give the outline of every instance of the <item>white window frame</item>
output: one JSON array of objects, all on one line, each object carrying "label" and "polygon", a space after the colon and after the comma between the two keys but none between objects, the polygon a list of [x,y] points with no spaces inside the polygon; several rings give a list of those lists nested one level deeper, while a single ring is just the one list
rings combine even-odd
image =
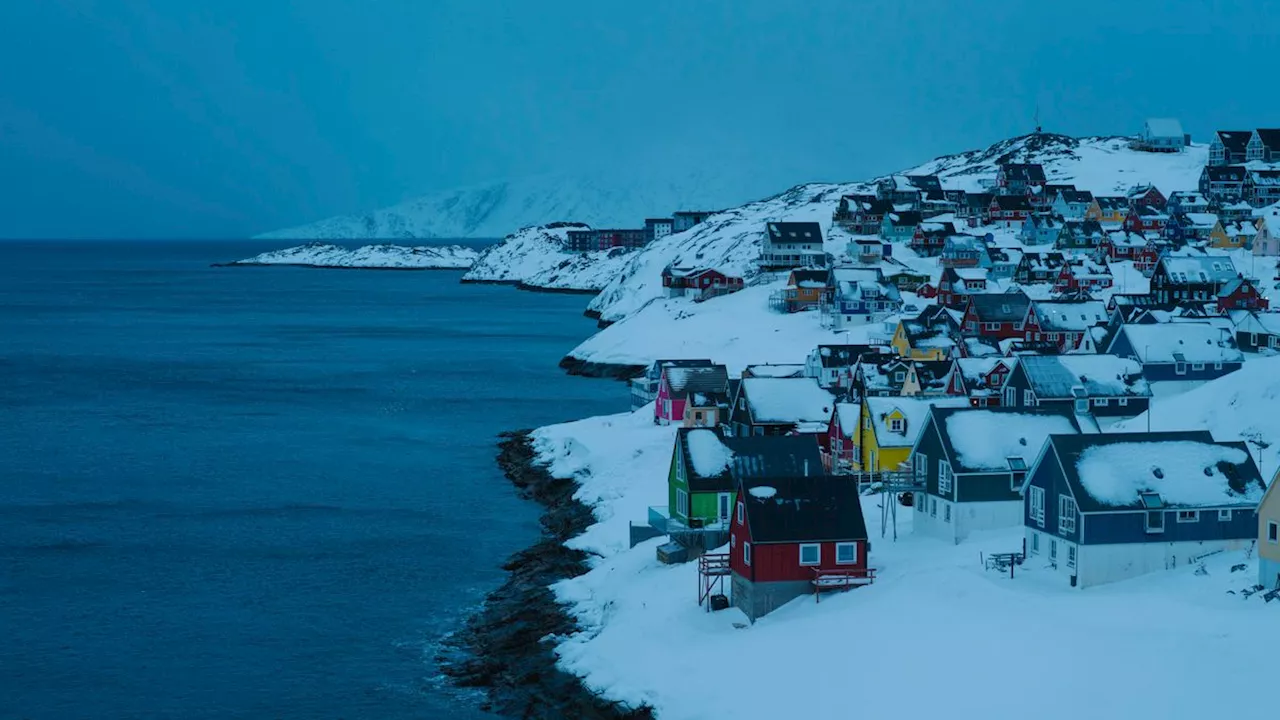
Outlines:
[{"label": "white window frame", "polygon": [[1233,509],[1219,509],[1217,512],[1217,517],[1218,521],[1223,522],[1230,522],[1233,518]]},{"label": "white window frame", "polygon": [[717,498],[717,520],[721,522],[729,521],[732,517],[733,499],[731,493],[718,493]]},{"label": "white window frame", "polygon": [[1177,515],[1176,522],[1181,523],[1195,523],[1200,521],[1200,514],[1199,510],[1178,510]]},{"label": "white window frame", "polygon": [[741,525],[745,524],[745,503],[741,500],[737,502],[737,509],[736,513],[737,517],[737,522]]},{"label": "white window frame", "polygon": [[1031,516],[1042,529],[1045,525],[1045,498],[1044,489],[1034,485],[1029,488],[1029,500],[1031,507]]},{"label": "white window frame", "polygon": [[950,494],[953,488],[954,482],[954,475],[950,463],[945,460],[939,460],[937,481],[939,494]]},{"label": "white window frame", "polygon": [[744,542],[742,547],[743,551],[743,561],[745,566],[751,566],[752,562],[751,555],[751,542]]},{"label": "white window frame", "polygon": [[[1213,370],[1221,370],[1224,364],[1220,361],[1215,361],[1213,364]],[[1273,338],[1273,347],[1274,343],[1275,338]]]},{"label": "white window frame", "polygon": [[905,432],[904,423],[904,419],[900,418],[891,418],[889,421],[889,429],[893,432]]},{"label": "white window frame", "polygon": [[1202,363],[1192,363],[1191,370],[1196,371],[1203,371],[1205,368],[1205,363],[1201,362]]},{"label": "white window frame", "polygon": [[914,475],[916,483],[922,485],[927,483],[928,465],[928,459],[927,454],[916,452],[913,459],[914,467]]},{"label": "white window frame", "polygon": [[[821,543],[801,543],[798,551],[799,559],[800,566],[817,566],[821,565]],[[809,562],[805,562],[805,553],[806,549],[813,549],[816,553],[814,561]]]},{"label": "white window frame", "polygon": [[1075,568],[1077,560],[1077,547],[1073,544],[1067,544],[1067,559],[1066,564],[1068,568]]},{"label": "white window frame", "polygon": [[930,516],[935,519],[937,515],[937,498],[930,498]]},{"label": "white window frame", "polygon": [[[835,544],[835,552],[836,564],[841,565],[857,564],[858,560],[858,548],[856,542],[843,542]],[[841,560],[841,556],[842,550],[852,550],[852,559]]]},{"label": "white window frame", "polygon": [[1126,407],[1128,404],[1128,398],[1117,398],[1117,405],[1121,407]]},{"label": "white window frame", "polygon": [[1034,533],[1033,531],[1031,538],[1031,552],[1034,554],[1038,554],[1040,550],[1040,545],[1039,540],[1040,536],[1039,533]]},{"label": "white window frame", "polygon": [[676,512],[687,519],[689,515],[689,497],[687,491],[681,488],[676,488]]},{"label": "white window frame", "polygon": [[1023,394],[1023,406],[1028,407],[1036,407],[1036,399],[1032,390],[1028,389],[1024,389]]},{"label": "white window frame", "polygon": [[1059,533],[1064,535],[1069,534],[1074,534],[1077,527],[1077,521],[1076,514],[1078,509],[1075,501],[1073,497],[1064,494],[1059,497]]},{"label": "white window frame", "polygon": [[1174,369],[1175,375],[1185,375],[1187,372],[1186,362],[1174,362]]},{"label": "white window frame", "polygon": [[1267,526],[1268,529],[1267,542],[1274,545],[1280,543],[1280,525],[1275,521],[1268,521]]},{"label": "white window frame", "polygon": [[1094,398],[1092,402],[1094,406],[1099,407],[1109,407],[1109,398]]}]

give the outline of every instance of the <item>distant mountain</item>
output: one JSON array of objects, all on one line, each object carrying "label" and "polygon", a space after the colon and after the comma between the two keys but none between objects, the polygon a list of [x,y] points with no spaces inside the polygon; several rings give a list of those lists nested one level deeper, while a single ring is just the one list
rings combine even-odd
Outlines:
[{"label": "distant mountain", "polygon": [[401,269],[425,270],[430,269],[469,269],[481,253],[476,248],[454,245],[408,247],[386,244],[348,248],[320,242],[312,242],[304,245],[265,252],[254,257],[225,264],[229,266],[292,266],[328,268]]},{"label": "distant mountain", "polygon": [[289,240],[398,240],[440,238],[498,238],[522,228],[560,221],[582,222],[595,227],[640,227],[645,217],[662,216],[681,209],[717,209],[737,205],[776,190],[778,184],[760,176],[703,171],[675,174],[641,171],[622,166],[614,174],[544,175],[486,183],[425,195],[398,205],[364,214],[334,217],[310,224],[261,234],[258,239]]}]

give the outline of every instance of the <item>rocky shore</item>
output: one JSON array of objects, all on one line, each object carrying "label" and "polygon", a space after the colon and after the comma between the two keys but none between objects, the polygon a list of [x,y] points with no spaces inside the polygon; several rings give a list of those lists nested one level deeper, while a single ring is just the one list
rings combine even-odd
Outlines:
[{"label": "rocky shore", "polygon": [[537,463],[528,430],[502,434],[497,463],[522,496],[540,503],[545,508],[541,520],[544,535],[535,545],[513,555],[503,567],[509,574],[505,583],[488,597],[482,608],[450,641],[448,649],[439,659],[444,672],[460,687],[484,688],[489,698],[486,709],[502,715],[537,720],[580,718],[604,720],[645,720],[653,717],[649,707],[633,709],[605,701],[590,692],[577,677],[558,669],[552,643],[548,638],[574,633],[579,627],[556,600],[549,588],[552,583],[587,572],[586,553],[565,547],[564,542],[585,530],[594,520],[591,509],[573,498],[577,485],[573,480],[557,479]]},{"label": "rocky shore", "polygon": [[571,356],[565,356],[559,363],[559,367],[566,371],[570,375],[574,375],[587,377],[626,380],[638,377],[645,372],[646,366],[638,365],[603,363],[597,363],[578,359]]}]

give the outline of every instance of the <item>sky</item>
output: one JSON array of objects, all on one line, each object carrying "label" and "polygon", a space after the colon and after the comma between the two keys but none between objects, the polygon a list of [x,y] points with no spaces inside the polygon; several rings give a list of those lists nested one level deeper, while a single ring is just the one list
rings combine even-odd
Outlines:
[{"label": "sky", "polygon": [[396,203],[419,194],[495,179],[550,172],[625,172],[641,165],[676,174],[700,168],[767,179],[780,190],[806,180],[857,180],[1028,132],[1037,111],[1046,130],[1077,134],[1134,134],[1147,116],[1175,116],[1200,141],[1217,127],[1280,126],[1280,93],[1267,90],[1267,63],[1280,52],[1280,35],[1265,21],[1271,4],[1253,0],[1075,1],[1065,4],[999,0],[814,0],[788,4],[770,0],[170,0],[11,0],[0,7],[0,238],[234,238]]}]

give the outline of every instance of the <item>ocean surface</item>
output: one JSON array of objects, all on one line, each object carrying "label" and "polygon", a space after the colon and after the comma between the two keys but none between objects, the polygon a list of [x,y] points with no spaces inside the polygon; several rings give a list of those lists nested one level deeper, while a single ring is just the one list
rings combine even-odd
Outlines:
[{"label": "ocean surface", "polygon": [[0,646],[0,719],[183,718],[346,719],[481,718],[473,696],[448,688],[433,665],[437,644],[502,580],[501,561],[536,538],[538,507],[517,498],[493,463],[498,432],[626,409],[627,393],[621,383],[567,377],[555,366],[562,354],[594,331],[583,296],[520,293],[508,287],[458,284],[459,273],[208,267],[271,248],[261,243],[0,243]]}]

